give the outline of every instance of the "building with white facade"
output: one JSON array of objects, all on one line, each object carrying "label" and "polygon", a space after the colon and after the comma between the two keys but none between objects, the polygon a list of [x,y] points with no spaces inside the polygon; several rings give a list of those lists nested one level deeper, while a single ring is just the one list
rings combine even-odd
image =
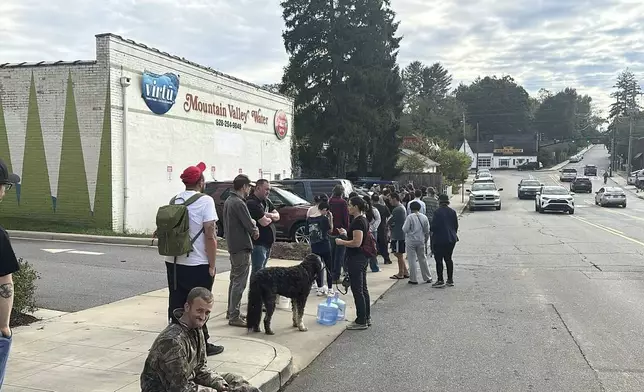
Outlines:
[{"label": "building with white facade", "polygon": [[459,147],[459,151],[465,152],[472,160],[471,169],[481,168],[496,169],[512,169],[528,162],[537,162],[537,147],[536,140],[533,135],[495,135],[493,140],[486,141],[472,142],[465,140],[463,144]]},{"label": "building with white facade", "polygon": [[206,180],[228,180],[241,173],[257,178],[281,179],[291,176],[291,138],[293,119],[293,101],[289,98],[189,61],[112,34],[96,35],[96,60],[89,61],[0,64],[0,156],[22,180],[14,196],[7,195],[0,210],[0,217],[6,221],[13,219],[48,221],[65,224],[133,232],[150,232],[154,230],[156,210],[184,187],[179,178],[184,168],[202,161],[207,165]]}]

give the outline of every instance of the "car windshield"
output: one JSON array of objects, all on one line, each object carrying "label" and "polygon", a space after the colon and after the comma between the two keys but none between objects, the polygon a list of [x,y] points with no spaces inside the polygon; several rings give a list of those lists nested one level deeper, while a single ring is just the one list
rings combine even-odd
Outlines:
[{"label": "car windshield", "polygon": [[531,180],[525,180],[521,182],[522,187],[523,186],[540,186],[540,182],[539,181]]},{"label": "car windshield", "polygon": [[605,193],[624,193],[623,189],[618,187],[610,187],[612,188],[607,188],[605,189]]},{"label": "car windshield", "polygon": [[574,169],[565,169],[564,168],[563,173],[575,173],[578,172]]},{"label": "car windshield", "polygon": [[293,193],[283,189],[276,186],[272,186],[270,191],[275,193],[292,205],[309,205],[308,201],[305,200]]},{"label": "car windshield", "polygon": [[488,172],[480,172],[479,175],[479,177],[489,177],[492,175]]},{"label": "car windshield", "polygon": [[549,195],[568,195],[569,193],[565,188],[559,187],[545,187],[542,192],[542,194]]},{"label": "car windshield", "polygon": [[493,183],[476,183],[472,185],[472,191],[477,191],[492,190],[492,191],[496,190],[496,185]]}]

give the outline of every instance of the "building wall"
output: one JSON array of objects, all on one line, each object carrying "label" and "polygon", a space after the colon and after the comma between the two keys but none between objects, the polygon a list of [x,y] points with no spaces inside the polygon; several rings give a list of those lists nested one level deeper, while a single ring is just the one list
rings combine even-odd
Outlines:
[{"label": "building wall", "polygon": [[[493,163],[493,168],[516,168],[520,165],[527,162],[537,162],[537,156],[494,156]],[[502,160],[508,160],[508,165],[502,165]]]},{"label": "building wall", "polygon": [[74,226],[112,228],[111,168],[110,145],[110,114],[107,65],[105,57],[97,61],[76,64],[4,66],[0,68],[0,156],[15,173],[21,176],[21,184],[9,192],[0,206],[0,216],[7,227],[16,227],[11,221],[24,225],[26,221],[36,222],[36,227],[52,222]]},{"label": "building wall", "polygon": [[[156,210],[184,188],[179,177],[184,168],[202,161],[207,164],[206,180],[229,180],[242,171],[254,179],[260,178],[260,172],[265,176],[285,178],[291,176],[292,101],[285,97],[271,93],[243,82],[234,80],[160,52],[148,49],[115,36],[98,36],[99,46],[109,47],[112,115],[111,120],[112,134],[113,188],[114,210],[117,221],[114,229],[119,230],[123,226],[122,215],[124,206],[123,141],[123,89],[120,83],[122,77],[130,78],[132,84],[126,88],[127,106],[127,199],[125,229],[129,231],[150,232],[154,230]],[[142,98],[142,75],[144,71],[159,74],[172,73],[179,76],[180,80],[176,102],[167,113],[160,115],[153,113]],[[286,112],[289,128],[286,137],[279,141],[274,130],[273,121],[277,109]],[[186,100],[195,97],[203,104],[213,104],[219,108],[219,114],[196,110]],[[232,118],[228,104],[249,115],[245,121]],[[242,130],[219,125],[224,120],[241,126]],[[258,110],[266,121],[256,122],[251,115]]]}]

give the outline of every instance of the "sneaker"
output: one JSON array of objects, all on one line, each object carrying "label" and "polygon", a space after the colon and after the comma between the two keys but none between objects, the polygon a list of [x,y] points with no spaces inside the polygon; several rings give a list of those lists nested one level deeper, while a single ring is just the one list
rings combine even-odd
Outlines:
[{"label": "sneaker", "polygon": [[206,351],[208,356],[212,356],[217,355],[223,352],[224,351],[224,347],[223,346],[215,345],[211,343],[207,343],[206,346]]},{"label": "sneaker", "polygon": [[318,289],[317,283],[315,281],[312,285],[312,290],[314,290]]},{"label": "sneaker", "polygon": [[447,280],[446,285],[452,287],[454,286],[454,284],[453,280]]},{"label": "sneaker", "polygon": [[410,280],[409,279],[408,284],[417,285],[418,283],[419,282],[415,282]]},{"label": "sneaker", "polygon": [[231,326],[240,327],[246,328],[247,326],[246,320],[241,318],[238,318],[233,320],[229,320],[229,323],[227,323]]},{"label": "sneaker", "polygon": [[349,330],[365,330],[369,328],[368,324],[359,324],[355,322],[350,323],[352,324],[347,325],[346,329]]},{"label": "sneaker", "polygon": [[328,294],[328,288],[326,287],[321,287],[323,288],[318,288],[317,291],[316,295],[319,296],[324,296]]},{"label": "sneaker", "polygon": [[335,290],[332,288],[327,290],[329,291],[327,292],[328,296],[333,297],[335,296]]},{"label": "sneaker", "polygon": [[433,285],[432,283],[432,287],[437,288],[443,288],[445,287],[445,283],[442,281],[436,281]]},{"label": "sneaker", "polygon": [[427,283],[432,283],[432,279],[430,277],[430,279],[425,282]]},{"label": "sneaker", "polygon": [[370,316],[367,320],[367,326],[370,326],[368,327],[372,326],[372,320]]},{"label": "sneaker", "polygon": [[386,260],[385,259],[384,264],[389,264],[387,265],[392,264],[394,263],[390,260]]}]

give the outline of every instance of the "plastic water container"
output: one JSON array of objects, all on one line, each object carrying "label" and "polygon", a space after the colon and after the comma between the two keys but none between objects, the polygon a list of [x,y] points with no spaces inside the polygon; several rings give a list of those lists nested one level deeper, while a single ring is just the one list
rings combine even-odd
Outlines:
[{"label": "plastic water container", "polygon": [[278,295],[276,299],[276,308],[286,310],[291,310],[291,299],[287,297],[280,296]]},{"label": "plastic water container", "polygon": [[338,313],[337,320],[342,322],[345,318],[346,304],[346,302],[339,298],[339,294],[340,293],[336,292],[334,297],[332,297],[332,303],[336,304],[338,308]]},{"label": "plastic water container", "polygon": [[333,297],[328,297],[326,300],[318,305],[317,318],[317,323],[324,325],[335,325],[338,319],[338,307],[333,301]]}]

